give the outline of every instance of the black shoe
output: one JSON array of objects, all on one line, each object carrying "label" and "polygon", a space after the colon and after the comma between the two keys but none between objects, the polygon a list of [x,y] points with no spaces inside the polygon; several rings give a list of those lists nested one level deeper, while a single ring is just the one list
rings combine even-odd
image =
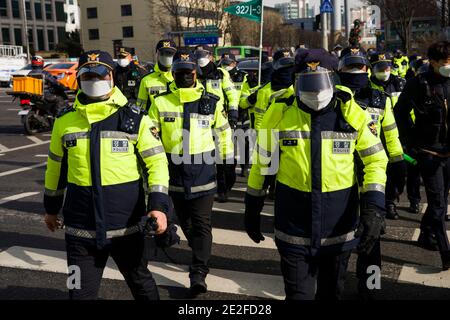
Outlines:
[{"label": "black shoe", "polygon": [[395,204],[390,204],[386,206],[386,218],[389,219],[394,220],[398,220],[399,218],[398,212],[397,212]]},{"label": "black shoe", "polygon": [[437,240],[436,240],[434,235],[428,234],[425,232],[421,232],[417,241],[418,245],[423,248],[427,250],[434,251],[439,251],[439,249],[437,244]]},{"label": "black shoe", "polygon": [[196,296],[200,294],[208,292],[207,291],[207,285],[205,281],[206,275],[205,273],[197,272],[189,274],[190,280],[190,291],[193,296]]},{"label": "black shoe", "polygon": [[226,203],[228,200],[227,195],[224,193],[219,193],[218,196],[218,200],[216,200],[220,203]]},{"label": "black shoe", "polygon": [[408,212],[412,213],[417,214],[420,212],[420,207],[418,203],[410,203],[410,205],[408,209]]},{"label": "black shoe", "polygon": [[450,221],[450,215],[446,215],[445,219],[446,221]]},{"label": "black shoe", "polygon": [[441,253],[442,266],[442,270],[445,271],[446,271],[450,269],[450,251],[445,252]]}]

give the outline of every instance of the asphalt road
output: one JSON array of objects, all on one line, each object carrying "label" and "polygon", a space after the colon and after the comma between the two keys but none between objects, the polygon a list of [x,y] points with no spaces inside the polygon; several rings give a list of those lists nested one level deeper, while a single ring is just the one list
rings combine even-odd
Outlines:
[{"label": "asphalt road", "polygon": [[[64,235],[61,231],[54,233],[48,232],[43,223],[43,198],[45,165],[50,137],[49,132],[30,137],[25,135],[18,114],[18,103],[13,103],[1,88],[0,95],[0,299],[67,299]],[[214,242],[210,264],[211,273],[207,280],[210,291],[196,299],[283,299],[284,295],[278,255],[273,242],[273,202],[267,201],[262,219],[262,231],[267,235],[266,240],[259,245],[252,243],[245,233],[243,226],[243,201],[245,189],[245,179],[239,178],[230,196],[229,202],[224,204],[215,203],[213,214]],[[400,221],[388,221],[387,233],[382,240],[382,252],[383,260],[381,289],[375,291],[376,298],[385,300],[416,299],[450,300],[450,271],[441,272],[439,253],[427,251],[418,247],[415,242],[421,216],[407,213],[404,208],[407,204],[404,194],[400,203]],[[179,245],[166,251],[175,264],[160,251],[149,266],[157,281],[162,299],[189,299],[187,267],[190,261],[190,252],[185,240]],[[101,299],[132,299],[129,290],[112,262],[105,272],[100,293]],[[352,254],[347,282],[344,299],[357,299],[355,272],[356,255]]]}]

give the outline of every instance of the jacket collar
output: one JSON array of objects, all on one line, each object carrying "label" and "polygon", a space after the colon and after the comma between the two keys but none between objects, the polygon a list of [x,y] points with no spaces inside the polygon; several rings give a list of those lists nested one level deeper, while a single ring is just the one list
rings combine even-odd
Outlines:
[{"label": "jacket collar", "polygon": [[73,108],[83,116],[90,124],[101,121],[105,119],[116,112],[119,108],[125,106],[128,101],[121,91],[116,87],[113,89],[113,93],[106,101],[92,102],[83,102],[88,99],[86,97],[80,90],[78,94],[75,102]]},{"label": "jacket collar", "polygon": [[203,95],[204,91],[204,88],[202,84],[197,80],[196,85],[194,88],[177,88],[176,83],[172,82],[169,87],[170,91],[178,98],[181,103],[187,103],[199,100]]}]

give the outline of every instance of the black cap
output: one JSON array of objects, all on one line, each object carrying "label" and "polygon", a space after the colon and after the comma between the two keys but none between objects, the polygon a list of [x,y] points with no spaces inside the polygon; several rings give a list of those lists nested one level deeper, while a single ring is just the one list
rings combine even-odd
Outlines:
[{"label": "black cap", "polygon": [[196,59],[198,59],[208,57],[212,54],[211,53],[210,51],[203,48],[198,48],[194,51],[194,55]]},{"label": "black cap", "polygon": [[305,51],[301,51],[296,55],[295,60],[295,72],[301,72],[306,71],[309,69],[315,69],[318,67],[324,68],[330,71],[336,70],[338,65],[338,59],[332,55],[327,51],[322,48],[320,49],[310,49]]},{"label": "black cap", "polygon": [[250,60],[244,60],[238,63],[237,68],[238,66],[238,69],[246,71],[258,71],[259,69],[259,60],[257,59],[252,59]]},{"label": "black cap", "polygon": [[176,52],[178,50],[174,41],[170,39],[163,39],[158,42],[156,46],[156,51],[165,50]]},{"label": "black cap", "polygon": [[98,50],[93,50],[84,53],[80,56],[79,61],[79,65],[78,69],[77,76],[79,76],[84,73],[95,73],[101,76],[106,76],[110,72],[114,70],[115,64],[110,54],[104,51]]},{"label": "black cap", "polygon": [[172,66],[172,72],[176,72],[180,70],[196,70],[197,66],[197,61],[194,55],[190,51],[184,50],[180,50],[175,54],[174,59]]},{"label": "black cap", "polygon": [[273,69],[276,70],[283,68],[286,68],[294,66],[295,61],[291,54],[291,50],[284,48],[276,51],[273,56]]},{"label": "black cap", "polygon": [[365,49],[358,45],[354,46],[350,46],[343,49],[341,53],[341,57],[343,57],[347,55],[348,54],[356,52],[360,52],[364,54],[365,55],[367,55],[367,51],[366,53]]},{"label": "black cap", "polygon": [[350,51],[345,54],[341,56],[339,63],[339,69],[343,68],[343,67],[357,64],[358,65],[364,65],[369,67],[370,65],[369,61],[365,52],[363,52],[358,48],[354,47],[356,48],[351,48]]},{"label": "black cap", "polygon": [[221,63],[230,64],[237,61],[236,60],[235,55],[231,53],[223,53],[221,56]]},{"label": "black cap", "polygon": [[119,52],[118,57],[121,58],[125,58],[131,55],[132,53],[128,51],[130,49],[123,47],[122,46],[119,50]]},{"label": "black cap", "polygon": [[383,62],[387,63],[388,62],[392,62],[393,57],[391,53],[387,52],[377,52],[371,55],[370,54],[369,60],[372,66],[373,66],[378,63]]}]

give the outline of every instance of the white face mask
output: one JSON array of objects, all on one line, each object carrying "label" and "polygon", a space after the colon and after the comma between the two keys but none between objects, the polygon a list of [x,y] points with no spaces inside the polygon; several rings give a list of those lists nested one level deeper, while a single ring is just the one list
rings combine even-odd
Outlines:
[{"label": "white face mask", "polygon": [[232,66],[227,66],[223,68],[227,71],[230,71],[234,69]]},{"label": "white face mask", "polygon": [[380,81],[385,82],[389,80],[391,73],[390,71],[385,71],[387,72],[377,72],[375,73],[375,77]]},{"label": "white face mask", "polygon": [[439,72],[443,77],[450,78],[450,65],[445,65],[447,66],[442,66],[439,68]]},{"label": "white face mask", "polygon": [[110,80],[99,80],[97,81],[80,81],[80,85],[81,89],[88,97],[95,98],[99,98],[108,95],[112,90],[112,81]]},{"label": "white face mask", "polygon": [[172,56],[159,56],[158,58],[158,62],[164,67],[168,68],[172,66],[173,61],[174,57]]},{"label": "white face mask", "polygon": [[335,89],[331,88],[329,89],[323,90],[317,93],[318,92],[301,92],[300,95],[300,101],[302,102],[311,109],[315,111],[318,111],[328,106],[332,99],[334,94],[334,90]]},{"label": "white face mask", "polygon": [[122,67],[126,67],[130,64],[130,60],[126,59],[118,59],[118,65]]},{"label": "white face mask", "polygon": [[210,61],[211,60],[207,57],[203,58],[198,59],[198,65],[202,68],[206,66],[207,66]]}]

